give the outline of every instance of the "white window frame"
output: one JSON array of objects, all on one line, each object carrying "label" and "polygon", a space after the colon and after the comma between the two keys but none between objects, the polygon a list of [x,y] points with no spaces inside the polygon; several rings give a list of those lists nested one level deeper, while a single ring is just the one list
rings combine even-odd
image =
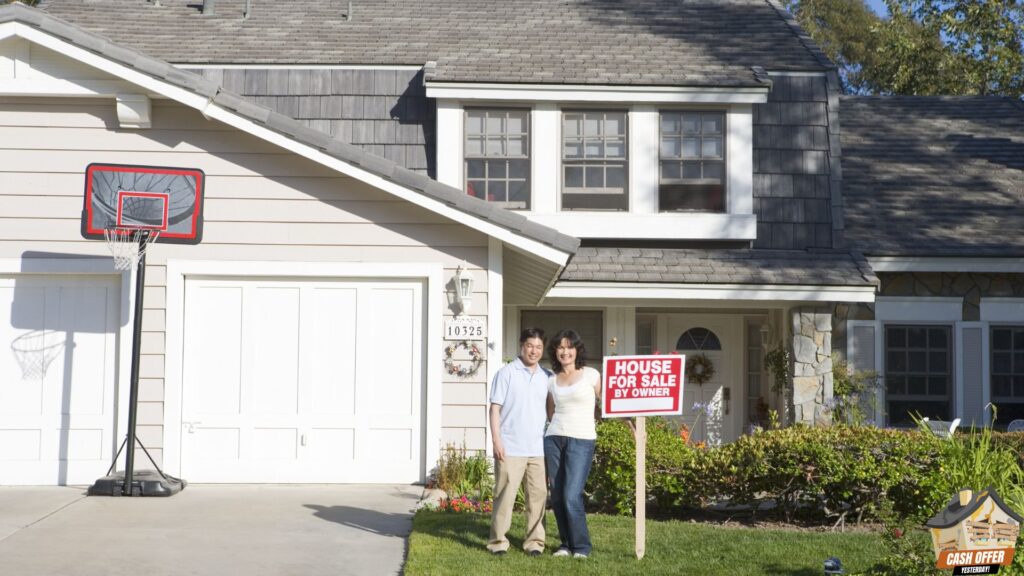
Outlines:
[{"label": "white window frame", "polygon": [[[983,394],[983,407],[991,403],[991,327],[996,326],[1024,326],[1024,298],[1002,297],[980,298],[980,317],[982,329],[982,344],[983,360],[982,364]],[[984,425],[991,425],[991,410],[985,409],[984,414]]]}]

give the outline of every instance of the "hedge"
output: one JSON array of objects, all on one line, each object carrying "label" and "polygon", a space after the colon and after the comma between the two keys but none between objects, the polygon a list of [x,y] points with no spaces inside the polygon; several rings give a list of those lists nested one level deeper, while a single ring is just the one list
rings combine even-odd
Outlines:
[{"label": "hedge", "polygon": [[[800,511],[834,518],[872,516],[883,499],[892,502],[896,512],[909,517],[926,517],[942,506],[949,494],[939,493],[937,447],[919,431],[837,426],[826,428],[791,427],[744,436],[732,444],[704,450],[684,443],[662,419],[648,419],[647,476],[649,503],[655,513],[672,514],[688,508],[700,508],[712,503],[749,507],[752,512],[769,507],[789,517]],[[593,502],[602,510],[630,514],[634,507],[635,449],[631,429],[622,421],[610,420],[599,423],[595,463],[587,486]]]}]

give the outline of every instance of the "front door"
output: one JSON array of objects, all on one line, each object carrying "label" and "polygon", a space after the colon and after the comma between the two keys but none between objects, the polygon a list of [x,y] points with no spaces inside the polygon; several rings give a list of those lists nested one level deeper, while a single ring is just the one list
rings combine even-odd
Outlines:
[{"label": "front door", "polygon": [[665,327],[661,332],[662,350],[675,351],[688,356],[705,355],[713,368],[713,375],[699,386],[688,378],[684,385],[683,404],[683,421],[691,429],[691,437],[695,442],[702,441],[710,445],[719,445],[736,440],[740,433],[738,426],[740,419],[738,413],[744,397],[742,387],[740,327],[741,319],[724,316],[677,314],[669,314],[661,325]]}]

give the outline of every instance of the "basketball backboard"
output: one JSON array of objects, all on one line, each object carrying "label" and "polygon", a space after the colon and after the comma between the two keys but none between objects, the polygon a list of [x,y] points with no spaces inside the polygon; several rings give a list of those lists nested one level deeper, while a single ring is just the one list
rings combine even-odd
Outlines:
[{"label": "basketball backboard", "polygon": [[129,230],[145,229],[160,232],[155,242],[166,243],[197,244],[201,241],[203,220],[202,209],[205,175],[200,169],[137,166],[93,163],[86,168],[84,207],[82,217],[82,236],[91,239],[104,239],[105,230],[125,234]]}]

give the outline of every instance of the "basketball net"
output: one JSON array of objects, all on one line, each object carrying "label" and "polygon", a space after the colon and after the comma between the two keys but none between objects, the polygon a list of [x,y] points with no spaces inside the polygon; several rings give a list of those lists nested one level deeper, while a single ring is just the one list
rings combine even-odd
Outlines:
[{"label": "basketball net", "polygon": [[116,269],[121,270],[129,270],[135,268],[147,249],[159,237],[160,231],[146,228],[117,227],[104,230],[104,237],[113,257]]}]

